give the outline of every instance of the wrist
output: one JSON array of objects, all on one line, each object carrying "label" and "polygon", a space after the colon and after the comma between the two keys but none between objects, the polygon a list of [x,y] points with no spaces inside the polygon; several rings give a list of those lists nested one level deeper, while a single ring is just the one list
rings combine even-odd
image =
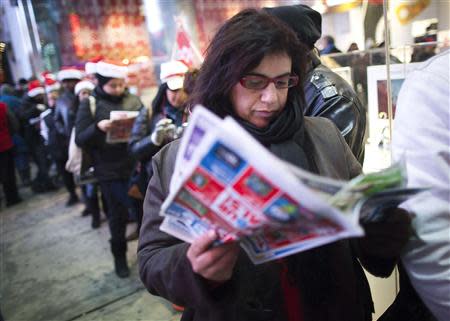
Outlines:
[{"label": "wrist", "polygon": [[151,142],[155,145],[157,146],[161,146],[162,142],[161,136],[155,131],[151,134],[150,138]]}]

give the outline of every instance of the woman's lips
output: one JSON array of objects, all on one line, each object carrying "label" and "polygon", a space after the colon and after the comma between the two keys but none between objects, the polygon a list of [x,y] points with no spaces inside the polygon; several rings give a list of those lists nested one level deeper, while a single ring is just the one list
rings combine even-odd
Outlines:
[{"label": "woman's lips", "polygon": [[276,112],[272,111],[255,111],[255,116],[263,118],[273,118],[276,114]]}]

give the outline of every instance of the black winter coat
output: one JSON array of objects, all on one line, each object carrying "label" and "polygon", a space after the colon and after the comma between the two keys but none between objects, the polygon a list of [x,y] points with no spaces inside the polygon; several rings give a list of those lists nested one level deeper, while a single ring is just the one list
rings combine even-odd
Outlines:
[{"label": "black winter coat", "polygon": [[[21,126],[22,124],[24,138],[28,145],[38,144],[42,144],[42,139],[40,134],[39,125],[39,121],[36,121],[36,117],[37,119],[43,111],[37,108],[37,104],[43,104],[43,102],[37,101],[36,98],[25,95],[22,101],[19,111],[19,115]],[[31,124],[30,121],[33,121],[33,118],[36,123]]]},{"label": "black winter coat", "polygon": [[136,159],[140,161],[145,168],[149,178],[152,173],[151,162],[152,157],[164,146],[156,146],[151,140],[150,136],[159,120],[166,118],[172,119],[173,123],[177,126],[181,126],[187,118],[184,109],[177,110],[176,108],[169,106],[164,106],[159,109],[159,113],[156,108],[151,115],[147,108],[142,108],[134,123],[129,143],[129,149],[132,156]]},{"label": "black winter coat", "polygon": [[75,143],[88,151],[89,151],[93,159],[95,174],[99,181],[104,181],[120,179],[128,179],[132,171],[134,162],[127,149],[127,143],[120,143],[110,144],[106,143],[106,134],[97,127],[99,121],[110,118],[110,114],[112,110],[138,111],[143,105],[138,97],[127,92],[120,99],[112,98],[97,87],[96,88],[93,95],[96,100],[96,106],[95,115],[92,116],[88,99],[83,100],[80,104],[75,123],[76,132]]},{"label": "black winter coat", "polygon": [[55,124],[54,113],[55,113],[54,109],[50,109],[50,113],[47,114],[43,119],[48,129],[48,135],[47,148],[53,160],[62,161],[67,161],[68,152],[65,137],[60,134],[57,130]]},{"label": "black winter coat", "polygon": [[59,134],[65,137],[65,146],[68,147],[71,133],[74,125],[78,106],[78,100],[75,94],[71,92],[66,90],[62,94],[57,100],[54,115],[55,127]]},{"label": "black winter coat", "polygon": [[337,74],[325,66],[321,64],[319,60],[313,58],[313,67],[308,74],[304,85],[306,105],[304,112],[304,116],[320,116],[330,119],[338,128],[357,159],[362,165],[364,158],[365,133],[367,124],[366,117],[366,109],[362,104],[350,84],[349,84]]}]

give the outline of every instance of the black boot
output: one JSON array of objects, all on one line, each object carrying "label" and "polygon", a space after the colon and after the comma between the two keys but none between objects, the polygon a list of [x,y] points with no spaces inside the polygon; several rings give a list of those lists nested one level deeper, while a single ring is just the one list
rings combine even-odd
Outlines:
[{"label": "black boot", "polygon": [[79,201],[79,199],[76,193],[71,193],[66,203],[66,207],[69,207],[74,205],[78,203]]},{"label": "black boot", "polygon": [[111,241],[111,248],[114,258],[115,271],[118,277],[123,278],[125,278],[129,276],[130,272],[127,264],[126,253],[127,246],[126,242],[115,242]]},{"label": "black boot", "polygon": [[92,218],[91,227],[94,229],[96,229],[100,227],[100,213],[98,212],[96,213],[92,213]]}]

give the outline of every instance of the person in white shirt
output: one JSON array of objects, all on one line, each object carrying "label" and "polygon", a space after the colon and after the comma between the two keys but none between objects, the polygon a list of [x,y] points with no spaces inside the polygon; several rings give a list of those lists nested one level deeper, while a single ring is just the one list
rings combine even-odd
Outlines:
[{"label": "person in white shirt", "polygon": [[404,157],[406,161],[408,174],[408,185],[412,187],[428,187],[429,189],[403,204],[402,207],[414,214],[413,227],[415,232],[406,247],[402,256],[402,262],[413,287],[428,308],[439,321],[450,320],[450,128],[450,118],[449,69],[450,51],[448,50],[423,63],[419,68],[408,75],[402,87],[398,98],[392,149],[394,161]]}]

